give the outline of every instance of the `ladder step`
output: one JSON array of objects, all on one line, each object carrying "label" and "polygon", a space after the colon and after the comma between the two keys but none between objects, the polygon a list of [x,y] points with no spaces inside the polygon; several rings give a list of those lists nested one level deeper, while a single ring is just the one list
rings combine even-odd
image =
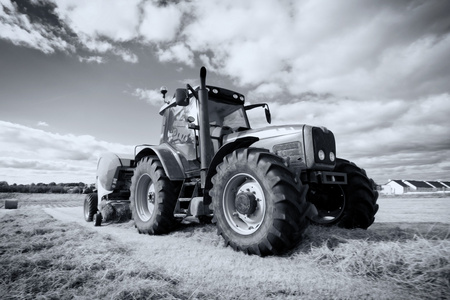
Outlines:
[{"label": "ladder step", "polygon": [[187,202],[191,201],[192,198],[179,198],[178,200],[181,202]]}]

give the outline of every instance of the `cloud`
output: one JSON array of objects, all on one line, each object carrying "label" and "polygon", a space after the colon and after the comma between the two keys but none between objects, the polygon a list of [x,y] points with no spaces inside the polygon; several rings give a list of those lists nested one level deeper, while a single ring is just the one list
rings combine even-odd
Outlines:
[{"label": "cloud", "polygon": [[159,107],[160,107],[163,102],[162,101],[162,95],[160,91],[158,90],[151,90],[139,88],[136,88],[132,94],[134,96],[142,100],[144,100],[148,103],[154,106]]},{"label": "cloud", "polygon": [[192,67],[194,66],[194,55],[192,51],[185,45],[181,43],[176,44],[164,49],[159,49],[157,52],[158,57],[161,62],[177,62],[185,64]]},{"label": "cloud", "polygon": [[63,182],[65,178],[70,178],[70,180],[91,182],[95,181],[95,170],[98,157],[104,152],[126,153],[130,154],[133,153],[133,147],[96,140],[94,137],[87,135],[77,136],[70,134],[63,135],[4,121],[0,121],[0,178],[4,178],[8,181],[19,183],[28,183],[38,181],[43,182],[44,180],[39,175],[36,179],[32,174],[36,174],[37,171],[43,172],[48,181],[54,181]]},{"label": "cloud", "polygon": [[72,1],[68,0],[46,1],[16,2],[9,0],[1,0],[0,13],[0,38],[8,40],[16,45],[25,46],[39,50],[47,54],[62,51],[70,53],[88,51],[94,54],[88,57],[94,58],[96,62],[100,61],[99,54],[103,55],[108,53],[117,56],[130,63],[136,63],[138,59],[137,55],[122,47],[121,42],[128,42],[138,38],[139,16],[139,1],[135,0],[129,1],[126,4],[122,1]]},{"label": "cloud", "polygon": [[166,42],[175,40],[177,37],[177,33],[181,26],[184,7],[183,4],[178,5],[168,4],[165,6],[159,6],[155,5],[155,1],[148,1],[143,4],[142,22],[140,23],[139,30],[140,35],[145,41],[154,42]]},{"label": "cloud", "polygon": [[[36,49],[48,54],[52,53],[58,50],[72,52],[74,51],[74,47],[66,41],[60,37],[58,33],[51,29],[39,19],[34,23],[29,16],[19,11],[24,8],[18,5],[18,3],[7,0],[1,0],[0,5],[0,38],[7,40],[16,45],[21,45]],[[47,10],[52,7],[46,6]]]},{"label": "cloud", "polygon": [[[230,0],[168,1],[139,1],[102,0],[98,1],[60,0],[33,1],[25,5],[7,0],[0,0],[0,38],[50,54],[60,50],[75,55],[83,62],[109,62],[109,58],[114,56],[131,63],[137,63],[139,58],[133,49],[140,48],[157,57],[161,63],[174,63],[174,70],[204,64],[210,72],[232,79],[237,88],[248,92],[248,102],[270,102],[274,124],[303,123],[329,127],[336,135],[339,155],[365,164],[377,176],[385,178],[392,174],[441,174],[450,167],[442,158],[449,157],[448,130],[449,126],[450,61],[447,57],[450,52],[450,2],[437,0],[423,1],[325,1],[251,0],[238,2]],[[36,133],[36,140],[24,128],[15,140],[24,134],[27,144],[19,152],[30,154],[31,145],[38,147],[37,154],[50,153],[63,159],[92,159],[91,153],[99,149],[82,150],[66,136],[60,138],[49,133]],[[131,94],[159,108],[161,102],[160,91],[137,88]],[[256,126],[266,125],[263,117],[251,122]],[[251,115],[259,118],[262,110],[252,110]],[[54,145],[43,143],[43,147],[39,147],[45,139],[54,140]],[[91,142],[101,148],[102,144],[91,137]],[[73,137],[79,141],[83,137]]]},{"label": "cloud", "polygon": [[49,124],[43,121],[39,121],[37,124],[37,126],[44,127],[48,127],[49,125]]},{"label": "cloud", "polygon": [[252,86],[275,84],[295,95],[310,91],[317,93],[331,93],[343,96],[370,97],[409,97],[424,96],[431,92],[440,93],[448,91],[449,72],[450,62],[443,57],[450,51],[449,20],[442,11],[450,9],[450,3],[437,1],[393,3],[389,2],[375,3],[348,1],[344,3],[315,1],[282,2],[278,1],[247,1],[238,3],[227,1],[206,1],[193,10],[195,21],[188,24],[182,31],[183,40],[195,52],[211,54],[202,57],[218,72],[224,73],[236,79],[239,84]]},{"label": "cloud", "polygon": [[136,63],[139,59],[132,49],[134,45],[144,45],[162,62],[173,62],[191,67],[200,61],[207,66],[209,70],[234,79],[236,84],[256,90],[263,90],[269,87],[285,90],[295,97],[309,91],[319,94],[329,93],[356,98],[398,98],[409,99],[448,92],[450,61],[446,58],[450,50],[450,20],[446,14],[450,9],[450,2],[434,0],[430,1],[375,2],[347,1],[343,3],[324,1],[301,1],[251,0],[237,3],[231,0],[175,1],[146,1],[134,0],[125,2],[118,0],[84,1],[72,0],[51,0],[30,2],[25,9],[9,0],[3,0],[0,15],[1,37],[19,45],[26,45],[50,54],[55,51],[78,51],[83,50],[91,52],[87,57],[98,57],[109,54],[119,57],[127,62]]},{"label": "cloud", "polygon": [[62,20],[78,35],[91,37],[92,38],[105,37],[113,41],[128,41],[136,37],[139,21],[139,0],[120,1],[106,0],[89,1],[67,0],[58,0],[54,2],[56,6],[55,11]]},{"label": "cloud", "polygon": [[79,56],[78,58],[80,62],[93,63],[101,64],[106,62],[104,58],[100,56],[95,56],[83,57]]},{"label": "cloud", "polygon": [[[417,179],[429,179],[448,178],[447,171],[450,164],[447,159],[450,155],[450,141],[447,137],[450,126],[450,94],[431,95],[414,101],[395,99],[388,102],[384,99],[360,101],[355,99],[341,98],[331,95],[321,95],[307,94],[303,98],[293,99],[288,102],[269,102],[274,125],[296,124],[301,123],[317,126],[325,126],[334,133],[336,140],[338,157],[353,160],[368,170],[369,174],[381,181],[386,181],[395,174],[410,174]],[[266,126],[262,112],[254,112],[252,118],[252,125],[257,127]]]}]

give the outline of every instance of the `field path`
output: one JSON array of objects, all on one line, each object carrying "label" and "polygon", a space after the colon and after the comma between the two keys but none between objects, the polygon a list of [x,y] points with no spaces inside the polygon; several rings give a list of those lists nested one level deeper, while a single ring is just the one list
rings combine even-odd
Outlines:
[{"label": "field path", "polygon": [[[176,254],[172,251],[179,251],[184,253],[190,249],[194,250],[198,248],[198,242],[193,239],[182,239],[182,243],[177,235],[177,234],[172,235],[152,236],[138,233],[134,227],[132,221],[125,223],[107,224],[103,224],[99,227],[95,227],[93,222],[86,222],[83,217],[83,207],[79,206],[80,207],[65,207],[43,208],[44,211],[56,219],[66,222],[74,222],[91,229],[101,234],[108,234],[114,236],[117,240],[129,245],[133,245],[133,248],[137,250],[146,250],[137,252],[149,253],[149,251],[155,254],[164,254],[159,252],[163,249],[166,254],[169,249],[174,254]],[[217,251],[217,247],[212,245],[211,244],[211,249],[204,249],[206,250]],[[224,248],[223,250],[228,252],[231,248]],[[184,231],[183,235],[187,233]]]},{"label": "field path", "polygon": [[[179,249],[184,252],[190,249],[195,250],[199,243],[194,239],[185,238],[181,244],[179,238],[178,234],[158,236],[140,235],[134,227],[132,221],[120,224],[103,225],[95,228],[92,222],[86,222],[83,217],[83,207],[70,205],[67,207],[60,205],[49,205],[41,206],[44,211],[56,219],[66,222],[74,222],[97,231],[100,233],[113,235],[120,240],[137,248],[141,248],[157,252],[162,248],[169,247],[172,251]],[[376,216],[376,220],[372,228],[385,223],[450,223],[450,198],[380,198],[378,201],[380,208]],[[221,239],[215,236],[215,229],[210,226],[194,226],[192,227],[212,235],[206,238],[212,238],[214,242],[210,249],[205,249],[206,251],[213,250],[217,251],[217,244]],[[182,230],[182,235],[190,235],[188,226]],[[225,248],[222,250],[228,252],[231,248]],[[161,247],[161,243],[166,244],[165,247]]]}]

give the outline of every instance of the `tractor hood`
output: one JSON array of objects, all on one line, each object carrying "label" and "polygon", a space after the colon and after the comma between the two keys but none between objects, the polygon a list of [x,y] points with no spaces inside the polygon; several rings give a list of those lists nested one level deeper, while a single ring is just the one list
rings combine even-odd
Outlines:
[{"label": "tractor hood", "polygon": [[335,165],[336,152],[335,139],[333,133],[324,127],[315,127],[310,125],[300,124],[294,125],[272,126],[256,129],[251,129],[239,132],[232,133],[224,137],[223,143],[228,144],[240,139],[253,138],[259,139],[250,146],[254,147],[266,149],[275,154],[285,158],[303,168],[322,170],[332,170]]},{"label": "tractor hood", "polygon": [[298,134],[303,132],[303,127],[309,125],[299,124],[293,125],[271,126],[255,129],[251,129],[230,134],[224,137],[224,144],[229,143],[241,138],[250,137],[256,137],[260,139],[260,140],[269,139],[280,137],[293,134]]}]

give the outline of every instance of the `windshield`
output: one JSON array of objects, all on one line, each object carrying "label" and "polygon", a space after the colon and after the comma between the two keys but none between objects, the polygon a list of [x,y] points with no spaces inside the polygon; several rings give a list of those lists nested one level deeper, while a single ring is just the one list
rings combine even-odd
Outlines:
[{"label": "windshield", "polygon": [[213,101],[215,100],[211,98],[208,104],[209,116],[209,120],[211,125],[223,126],[227,126],[235,130],[242,128],[249,128],[248,121],[244,109],[242,105],[236,105]]}]

